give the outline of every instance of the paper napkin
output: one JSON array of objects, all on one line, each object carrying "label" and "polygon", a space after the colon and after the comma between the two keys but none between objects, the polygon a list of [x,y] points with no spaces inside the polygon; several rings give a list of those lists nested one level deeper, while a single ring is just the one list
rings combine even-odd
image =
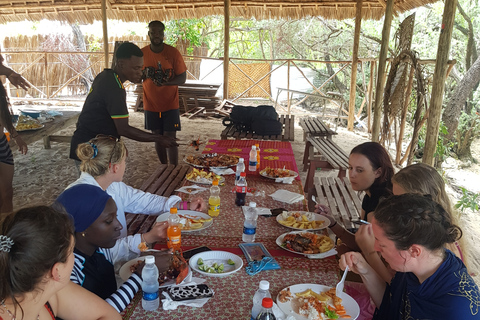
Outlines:
[{"label": "paper napkin", "polygon": [[[178,306],[185,305],[183,306],[197,307],[201,307],[210,300],[210,298],[194,299],[190,300],[178,301],[173,301],[170,297],[166,291],[162,292],[163,296],[162,301],[162,305],[164,310],[174,310],[178,308]],[[199,284],[205,282],[205,279],[194,277],[192,277],[191,281],[187,283],[183,283],[177,286],[183,286]]]},{"label": "paper napkin", "polygon": [[[266,208],[256,207],[254,208],[258,216],[263,215],[268,216],[272,214],[270,210],[271,209]],[[242,206],[242,211],[245,215],[246,210],[251,207],[247,206]]]},{"label": "paper napkin", "polygon": [[205,190],[207,190],[206,188],[195,185],[190,185],[192,186],[185,186],[180,188],[174,191],[186,193],[189,194],[194,194],[199,193]]},{"label": "paper napkin", "polygon": [[233,169],[229,168],[209,168],[211,169],[209,170],[218,175],[226,175],[235,174],[235,171]]},{"label": "paper napkin", "polygon": [[292,184],[295,178],[296,177],[284,177],[282,178],[276,178],[275,181],[277,183]]},{"label": "paper napkin", "polygon": [[323,253],[307,255],[308,258],[313,259],[321,259],[334,255],[338,254],[335,248],[332,249]]},{"label": "paper napkin", "polygon": [[275,200],[291,204],[304,200],[304,196],[305,195],[296,193],[281,189],[276,191],[272,194],[270,196]]}]

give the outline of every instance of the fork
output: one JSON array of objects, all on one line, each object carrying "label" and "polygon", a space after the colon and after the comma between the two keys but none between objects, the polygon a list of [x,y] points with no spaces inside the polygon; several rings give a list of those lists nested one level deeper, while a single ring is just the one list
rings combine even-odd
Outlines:
[{"label": "fork", "polygon": [[343,274],[342,278],[338,284],[336,286],[336,296],[339,297],[341,296],[339,295],[343,292],[344,286],[344,282],[347,274],[349,270],[349,268],[347,265],[346,267]]},{"label": "fork", "polygon": [[318,205],[318,202],[316,200],[314,195],[313,194],[311,198],[314,203]]}]

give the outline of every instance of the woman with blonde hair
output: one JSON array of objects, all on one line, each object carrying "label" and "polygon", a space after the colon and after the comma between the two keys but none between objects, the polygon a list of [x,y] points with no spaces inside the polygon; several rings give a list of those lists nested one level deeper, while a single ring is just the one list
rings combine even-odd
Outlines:
[{"label": "woman with blonde hair", "polygon": [[[417,163],[404,168],[394,175],[392,179],[393,189],[393,195],[401,195],[407,193],[412,193],[424,195],[430,195],[434,201],[440,204],[454,224],[456,224],[456,217],[453,213],[453,209],[448,195],[445,189],[445,183],[443,179],[436,169],[424,163]],[[375,240],[371,224],[365,226],[361,226],[356,234],[356,241],[365,257],[368,262],[385,281],[390,282],[392,274],[385,266],[378,255],[379,254],[375,254],[374,245]],[[465,260],[458,240],[454,242],[446,244],[446,248],[451,251],[465,263]]]},{"label": "woman with blonde hair", "polygon": [[129,249],[137,253],[139,245],[142,243],[146,245],[159,241],[166,238],[166,233],[167,223],[156,223],[149,232],[127,237],[127,227],[126,223],[125,212],[140,214],[157,215],[164,212],[168,212],[171,207],[176,207],[179,209],[186,209],[198,211],[202,211],[206,209],[205,202],[200,198],[193,199],[191,202],[181,201],[181,198],[175,195],[168,197],[159,196],[133,188],[122,182],[126,166],[126,160],[128,153],[127,149],[123,141],[111,136],[104,136],[100,135],[86,143],[79,144],[77,148],[77,155],[81,161],[80,168],[82,172],[80,178],[68,186],[67,189],[78,184],[89,184],[97,186],[101,188],[111,195],[117,206],[117,218],[122,226],[121,236]]}]

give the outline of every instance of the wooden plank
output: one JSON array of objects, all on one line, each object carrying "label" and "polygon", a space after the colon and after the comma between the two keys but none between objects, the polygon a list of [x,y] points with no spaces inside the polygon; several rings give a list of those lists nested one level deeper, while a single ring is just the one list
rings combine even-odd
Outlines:
[{"label": "wooden plank", "polygon": [[337,207],[336,202],[333,196],[331,191],[330,186],[326,178],[327,177],[322,177],[321,180],[321,185],[322,185],[325,192],[325,195],[332,214],[336,221],[340,222],[341,217],[338,211],[337,212]]},{"label": "wooden plank", "polygon": [[328,148],[330,147],[329,146],[323,143],[325,139],[321,139],[313,138],[311,140],[312,145],[318,150],[321,155],[325,157],[330,165],[335,169],[340,169],[340,167],[335,160],[334,154],[332,150]]},{"label": "wooden plank", "polygon": [[166,191],[167,191],[170,184],[178,174],[180,170],[180,166],[171,165],[170,164],[166,173],[168,173],[167,174],[163,180],[160,185],[160,178],[156,183],[157,188],[156,189],[155,194],[163,196],[169,196]]},{"label": "wooden plank", "polygon": [[317,194],[317,195],[316,199],[318,203],[325,205],[328,205],[325,193],[322,187],[321,181],[320,181],[319,177],[314,177],[314,186],[316,190]]},{"label": "wooden plank", "polygon": [[290,131],[289,129],[290,135],[289,133],[288,140],[290,141],[294,141],[294,131],[295,117],[294,115],[290,115],[290,123],[289,121]]},{"label": "wooden plank", "polygon": [[152,184],[144,191],[149,192],[155,194],[162,195],[161,193],[159,194],[157,192],[158,190],[164,182],[168,177],[170,173],[174,168],[176,166],[172,165],[166,165],[166,167],[164,171],[158,176],[156,176],[156,178]]},{"label": "wooden plank", "polygon": [[347,190],[343,182],[340,178],[336,177],[335,180],[341,195],[347,208],[349,212],[349,217],[352,219],[359,219],[360,217],[359,211],[357,211],[355,206],[351,195]]},{"label": "wooden plank", "polygon": [[[351,221],[350,222],[350,217],[344,205],[343,200],[338,190],[338,187],[335,181],[332,177],[327,178],[327,179],[332,190],[334,196],[336,200],[337,206],[342,218],[344,227],[348,229],[351,229],[355,227]],[[341,222],[339,221],[337,220],[337,222]]]},{"label": "wooden plank", "polygon": [[159,176],[166,170],[167,166],[168,165],[162,164],[161,164],[149,178],[145,181],[144,182],[140,188],[140,190],[148,192],[147,191],[147,190],[150,186],[157,178]]}]

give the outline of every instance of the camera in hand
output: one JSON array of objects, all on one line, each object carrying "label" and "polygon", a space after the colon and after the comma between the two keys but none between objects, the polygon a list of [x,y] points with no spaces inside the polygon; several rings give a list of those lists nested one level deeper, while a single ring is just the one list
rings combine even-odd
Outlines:
[{"label": "camera in hand", "polygon": [[144,75],[143,76],[144,79],[151,79],[154,83],[155,85],[160,86],[164,83],[166,83],[170,77],[171,75],[171,71],[170,69],[165,71],[162,69],[160,61],[156,64],[158,65],[158,69],[155,69],[155,67],[146,67],[143,71]]}]

